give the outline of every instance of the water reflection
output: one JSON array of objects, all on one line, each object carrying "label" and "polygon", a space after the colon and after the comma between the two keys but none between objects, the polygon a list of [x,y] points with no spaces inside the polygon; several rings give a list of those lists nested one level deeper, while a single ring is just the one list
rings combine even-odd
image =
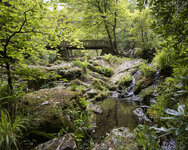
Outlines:
[{"label": "water reflection", "polygon": [[109,98],[107,99],[97,103],[97,105],[100,105],[103,111],[104,112],[100,115],[97,115],[96,121],[96,125],[97,127],[95,132],[93,135],[93,140],[97,142],[98,141],[99,141],[106,136],[106,133],[109,133],[113,128],[118,127],[127,127],[131,130],[135,128],[137,124],[136,120],[133,116],[133,111],[136,107],[136,105],[134,104],[127,103],[126,101],[112,98]]}]

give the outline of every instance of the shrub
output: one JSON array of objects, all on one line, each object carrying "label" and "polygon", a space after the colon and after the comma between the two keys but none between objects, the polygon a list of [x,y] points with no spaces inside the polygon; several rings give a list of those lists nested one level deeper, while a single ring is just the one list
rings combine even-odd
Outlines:
[{"label": "shrub", "polygon": [[120,64],[122,60],[122,58],[115,56],[114,56],[110,54],[106,55],[108,54],[104,55],[104,57],[103,58],[110,63],[119,63]]},{"label": "shrub", "polygon": [[172,54],[170,53],[168,53],[164,50],[160,52],[158,52],[158,54],[154,57],[153,62],[157,67],[160,71],[165,70],[167,69],[168,71],[171,67],[172,63]]},{"label": "shrub", "polygon": [[135,130],[136,136],[136,140],[138,147],[141,147],[145,150],[158,150],[160,149],[159,144],[160,141],[156,138],[156,131],[152,130],[149,126],[145,125],[138,125],[138,126]]},{"label": "shrub", "polygon": [[82,69],[83,69],[84,72],[88,71],[87,70],[87,61],[86,58],[84,62],[82,62],[79,60],[74,61],[73,64],[73,65],[78,67]]},{"label": "shrub", "polygon": [[18,115],[14,121],[11,120],[9,113],[5,110],[1,110],[0,127],[0,146],[1,150],[11,150],[15,149],[18,150],[19,148],[19,144],[18,139],[20,136],[22,132],[21,129],[25,129],[24,125],[26,121],[19,116]]},{"label": "shrub", "polygon": [[177,109],[178,110],[170,109],[164,109],[164,112],[169,116],[163,117],[160,118],[163,120],[165,120],[164,125],[164,126],[159,128],[155,127],[153,127],[151,128],[155,130],[161,135],[158,137],[163,137],[169,135],[174,135],[176,138],[178,142],[178,149],[185,149],[187,145],[186,146],[188,138],[187,136],[188,132],[188,120],[187,116],[188,114],[187,110],[186,110],[184,105],[179,105]]},{"label": "shrub", "polygon": [[153,76],[155,74],[155,70],[154,66],[150,65],[145,65],[147,64],[143,63],[139,66],[139,70],[143,73],[145,77]]}]

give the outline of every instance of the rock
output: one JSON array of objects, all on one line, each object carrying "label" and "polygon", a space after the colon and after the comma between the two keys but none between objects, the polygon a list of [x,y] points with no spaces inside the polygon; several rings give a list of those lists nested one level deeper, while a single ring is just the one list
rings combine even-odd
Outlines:
[{"label": "rock", "polygon": [[91,150],[115,150],[119,149],[130,150],[134,150],[134,149],[136,150],[136,144],[134,143],[134,139],[135,139],[134,135],[128,131],[128,128],[120,127],[122,128],[117,128],[112,130],[108,136],[102,143],[98,144],[96,144],[94,148]]},{"label": "rock", "polygon": [[[65,118],[62,114],[62,113],[56,110],[60,110],[68,105],[72,104],[72,99],[76,94],[77,93],[68,90],[64,90],[60,87],[56,87],[54,88],[46,89],[42,89],[33,93],[29,93],[25,95],[22,99],[22,108],[28,108],[24,110],[30,117],[32,119],[30,124],[33,129],[36,130],[47,133],[54,133],[59,132],[59,131],[65,123]],[[36,133],[32,133],[32,135],[34,134]],[[40,97],[40,99],[37,98]]]},{"label": "rock", "polygon": [[78,67],[74,67],[67,70],[63,70],[65,69],[62,70],[59,70],[58,73],[61,77],[69,79],[72,79],[81,78],[82,73],[82,69],[81,69]]},{"label": "rock", "polygon": [[64,135],[64,136],[59,138],[55,138],[47,142],[41,144],[37,146],[34,150],[67,150],[67,149],[71,150],[75,150],[77,146],[76,147],[76,143],[73,138],[73,135],[69,133],[69,134]]},{"label": "rock", "polygon": [[142,108],[138,107],[140,108],[136,108],[133,112],[135,116],[136,115],[138,117],[139,121],[143,121],[152,122],[147,116],[144,112]]},{"label": "rock", "polygon": [[89,111],[92,111],[97,114],[102,114],[102,110],[100,106],[98,105],[93,104],[89,104],[87,107],[88,112]]},{"label": "rock", "polygon": [[137,59],[133,60],[126,60],[122,62],[122,64],[114,68],[114,74],[110,79],[111,82],[113,83],[117,83],[122,77],[126,75],[127,76],[131,76],[132,73],[135,69],[137,67],[141,64],[142,61],[140,59]]},{"label": "rock", "polygon": [[98,95],[99,92],[94,89],[92,89],[90,90],[83,95],[85,96],[89,96],[87,97],[92,98],[97,95]]}]

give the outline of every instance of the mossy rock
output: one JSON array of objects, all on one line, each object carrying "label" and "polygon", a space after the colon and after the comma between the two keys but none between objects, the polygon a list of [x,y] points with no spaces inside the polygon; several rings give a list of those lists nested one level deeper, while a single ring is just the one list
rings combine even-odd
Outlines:
[{"label": "mossy rock", "polygon": [[106,97],[107,99],[108,94],[105,92],[101,92],[96,96],[94,98],[95,101],[100,101],[105,99]]},{"label": "mossy rock", "polygon": [[63,114],[63,109],[67,106],[73,105],[73,98],[77,94],[71,91],[64,90],[60,87],[54,87],[56,88],[47,89],[43,89],[33,93],[30,93],[26,95],[22,98],[22,102],[21,106],[22,110],[19,111],[21,111],[30,119],[31,123],[31,127],[37,130],[38,130],[49,133],[54,133],[59,132],[60,129],[67,123],[65,117],[61,114]]},{"label": "mossy rock", "polygon": [[128,76],[124,75],[126,76],[124,76],[120,79],[118,83],[118,87],[120,90],[124,89],[129,86],[132,81],[132,77],[130,75]]},{"label": "mossy rock", "polygon": [[136,81],[136,85],[134,89],[134,93],[136,94],[140,93],[141,90],[148,87],[149,86],[153,83],[153,78],[149,77],[145,78],[147,77],[144,77],[142,78],[138,81]]},{"label": "mossy rock", "polygon": [[73,67],[75,68],[71,68],[67,70],[58,70],[58,74],[63,78],[69,79],[70,80],[75,79],[79,78],[78,79],[82,78],[83,72],[83,70],[82,69],[78,67]]}]

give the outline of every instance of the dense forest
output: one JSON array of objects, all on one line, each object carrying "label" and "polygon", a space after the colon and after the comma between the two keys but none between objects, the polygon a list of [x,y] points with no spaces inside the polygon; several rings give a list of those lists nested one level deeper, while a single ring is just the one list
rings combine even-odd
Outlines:
[{"label": "dense forest", "polygon": [[188,0],[182,0],[0,0],[0,150],[97,150],[188,150],[188,35]]}]

